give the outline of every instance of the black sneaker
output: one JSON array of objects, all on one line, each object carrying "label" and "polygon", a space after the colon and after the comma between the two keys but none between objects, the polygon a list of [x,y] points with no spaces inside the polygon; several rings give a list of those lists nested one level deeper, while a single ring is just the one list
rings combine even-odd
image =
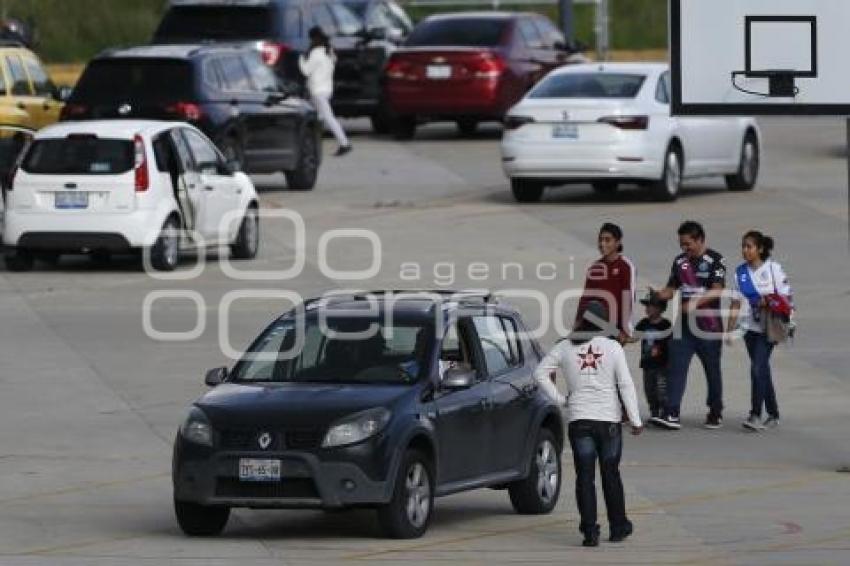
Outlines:
[{"label": "black sneaker", "polygon": [[352,146],[350,145],[346,145],[348,146],[343,146],[339,147],[337,151],[335,152],[334,156],[339,157],[343,156],[347,154],[352,151]]},{"label": "black sneaker", "polygon": [[664,415],[651,422],[653,422],[660,427],[672,430],[677,430],[681,429],[681,423],[679,417],[667,414]]},{"label": "black sneaker", "polygon": [[609,540],[611,542],[621,542],[630,536],[633,532],[633,526],[631,523],[627,523],[624,527],[616,530],[612,530]]},{"label": "black sneaker", "polygon": [[582,546],[587,547],[595,547],[599,546],[600,533],[598,529],[595,530],[585,534],[583,539]]},{"label": "black sneaker", "polygon": [[705,429],[718,429],[722,427],[722,417],[721,415],[709,412],[706,418],[704,425]]}]

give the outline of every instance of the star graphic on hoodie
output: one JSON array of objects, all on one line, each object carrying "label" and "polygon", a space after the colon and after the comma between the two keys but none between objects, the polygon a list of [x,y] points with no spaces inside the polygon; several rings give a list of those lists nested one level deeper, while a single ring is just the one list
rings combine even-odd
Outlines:
[{"label": "star graphic on hoodie", "polygon": [[594,353],[591,344],[585,352],[579,352],[578,356],[581,363],[580,371],[587,368],[598,369],[598,360],[603,357],[603,353]]}]

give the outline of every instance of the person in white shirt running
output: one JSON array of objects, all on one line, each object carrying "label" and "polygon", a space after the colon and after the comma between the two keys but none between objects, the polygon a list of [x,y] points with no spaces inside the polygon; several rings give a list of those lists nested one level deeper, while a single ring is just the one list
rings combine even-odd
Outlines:
[{"label": "person in white shirt running", "polygon": [[[595,479],[597,458],[599,462],[612,542],[622,541],[632,533],[633,527],[626,514],[624,494],[619,468],[622,451],[622,437],[621,424],[624,407],[634,435],[641,434],[643,426],[639,412],[636,392],[622,346],[608,336],[617,334],[616,326],[608,322],[608,314],[604,304],[598,301],[587,303],[584,316],[569,338],[562,340],[541,362],[535,371],[535,378],[544,390],[561,405],[565,404],[569,413],[569,439],[572,449],[576,475],[576,497],[581,520],[580,529],[584,536],[583,546],[598,546],[600,529],[597,520]],[[566,380],[566,396],[560,393],[552,381],[555,370],[561,370]]]},{"label": "person in white shirt running", "polygon": [[333,79],[336,60],[336,56],[331,47],[329,38],[317,25],[310,29],[308,33],[311,44],[306,56],[302,55],[299,59],[299,66],[301,71],[307,79],[307,84],[311,99],[323,123],[333,134],[339,146],[335,156],[341,156],[347,154],[352,149],[349,141],[342,127],[333,112],[330,102],[333,92]]},{"label": "person in white shirt running", "polygon": [[[749,416],[743,423],[744,427],[756,432],[777,426],[779,422],[779,410],[771,372],[770,359],[775,344],[768,337],[765,326],[765,312],[768,295],[779,294],[792,304],[792,290],[782,266],[770,257],[775,243],[772,238],[758,231],[749,231],[742,237],[742,256],[745,261],[736,268],[732,289],[733,295],[727,327],[727,335],[732,336],[739,328],[742,332],[751,363],[751,408]],[[767,418],[762,422],[762,409],[767,411]]]}]

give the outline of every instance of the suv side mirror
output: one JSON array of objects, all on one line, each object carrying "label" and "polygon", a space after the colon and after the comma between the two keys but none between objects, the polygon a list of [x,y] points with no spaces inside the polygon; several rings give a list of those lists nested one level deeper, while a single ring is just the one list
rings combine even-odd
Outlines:
[{"label": "suv side mirror", "polygon": [[226,165],[227,172],[231,175],[242,171],[242,166],[239,160],[234,159],[227,162]]},{"label": "suv side mirror", "polygon": [[456,391],[470,388],[475,383],[476,375],[476,371],[462,368],[452,368],[446,371],[441,382],[441,388],[450,391]]},{"label": "suv side mirror", "polygon": [[277,92],[272,92],[267,95],[266,102],[266,106],[273,106],[278,104],[282,102],[287,99],[291,95],[285,90]]},{"label": "suv side mirror", "polygon": [[226,367],[221,367],[214,369],[210,370],[206,373],[205,380],[205,385],[213,387],[219,385],[225,382],[228,375],[228,371]]}]

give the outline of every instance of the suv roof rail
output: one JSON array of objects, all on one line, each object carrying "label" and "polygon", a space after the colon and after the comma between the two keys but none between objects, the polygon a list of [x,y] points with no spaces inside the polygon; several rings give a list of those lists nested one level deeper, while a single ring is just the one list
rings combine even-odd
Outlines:
[{"label": "suv roof rail", "polygon": [[425,295],[436,295],[454,300],[458,302],[468,302],[477,301],[484,304],[493,303],[497,303],[497,298],[491,291],[484,289],[454,290],[447,289],[386,289],[352,292],[350,293],[342,292],[338,294],[330,293],[321,298],[334,297],[338,297],[343,300],[363,300],[370,296],[402,295],[406,296]]}]

